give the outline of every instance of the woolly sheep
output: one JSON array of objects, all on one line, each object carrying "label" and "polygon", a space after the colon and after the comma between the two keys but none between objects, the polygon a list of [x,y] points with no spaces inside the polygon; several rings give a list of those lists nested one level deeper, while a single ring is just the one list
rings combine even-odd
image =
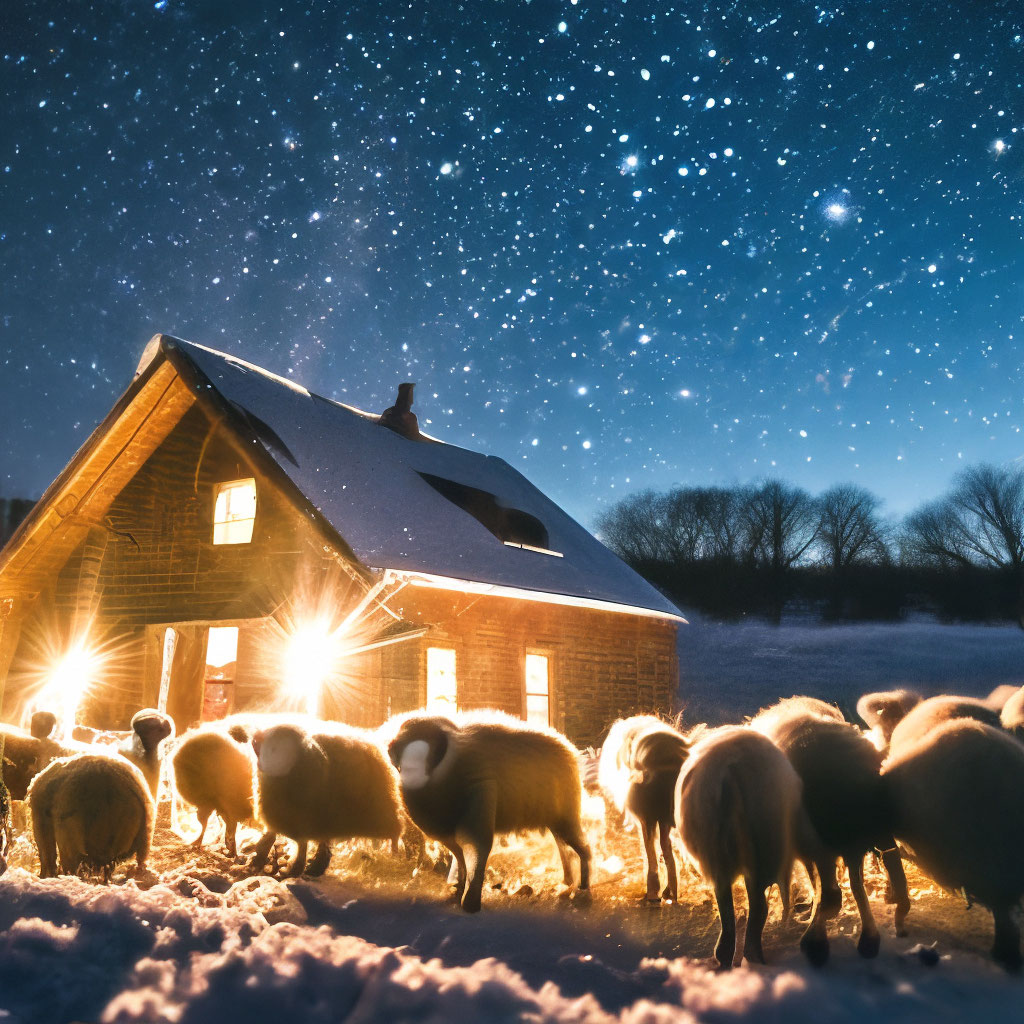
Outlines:
[{"label": "woolly sheep", "polygon": [[298,854],[288,874],[294,876],[305,871],[308,841],[317,840],[320,845],[307,873],[315,876],[325,871],[331,858],[330,840],[359,837],[391,839],[396,846],[404,826],[396,774],[381,748],[364,732],[335,723],[321,723],[317,732],[309,732],[298,723],[279,724],[253,738],[257,750],[259,814],[269,830],[258,844],[252,869],[261,869],[278,832],[297,842]]},{"label": "woolly sheep", "polygon": [[905,689],[867,693],[858,700],[856,708],[858,715],[868,728],[879,737],[879,746],[882,750],[888,747],[892,733],[897,724],[916,706],[922,701],[921,694]]},{"label": "woolly sheep", "polygon": [[1013,694],[1004,702],[1000,710],[1000,721],[1003,728],[1020,739],[1024,739],[1024,687],[1016,688]]},{"label": "woolly sheep", "polygon": [[678,885],[675,859],[671,844],[670,831],[675,825],[674,791],[677,777],[688,752],[689,740],[662,720],[652,716],[639,715],[614,722],[601,749],[598,773],[600,787],[611,796],[619,811],[629,813],[640,827],[646,866],[646,899],[653,902],[659,899],[659,874],[655,840],[657,836],[666,868],[667,883],[660,897],[676,900]]},{"label": "woolly sheep", "polygon": [[759,730],[763,733],[777,720],[786,720],[798,715],[808,715],[824,720],[845,723],[846,719],[837,707],[816,698],[805,696],[793,696],[781,699],[773,705],[761,709],[753,720],[761,723]]},{"label": "woolly sheep", "polygon": [[981,700],[967,697],[943,695],[925,699],[909,711],[893,730],[889,744],[889,757],[913,745],[938,726],[947,721],[961,719],[973,719],[994,727],[1000,727],[1000,715]]},{"label": "woolly sheep", "polygon": [[394,765],[399,769],[402,793],[410,817],[423,832],[451,850],[458,866],[456,897],[466,912],[479,912],[485,869],[495,835],[528,830],[549,830],[557,843],[566,885],[572,885],[572,867],[568,852],[570,848],[580,857],[580,893],[589,893],[590,850],[583,833],[581,818],[581,787],[576,748],[554,730],[537,728],[498,713],[460,716],[458,720],[418,712],[403,719],[387,749]]},{"label": "woolly sheep", "polygon": [[166,715],[156,709],[146,708],[136,713],[131,720],[131,734],[128,740],[117,747],[117,751],[141,771],[155,800],[158,791],[164,740],[174,739],[174,722]]},{"label": "woolly sheep", "polygon": [[1021,969],[1020,931],[1012,916],[1024,893],[1024,817],[1019,810],[1024,784],[1024,746],[1003,731],[967,718],[942,722],[915,743],[901,749],[884,765],[882,779],[892,810],[894,831],[899,841],[909,846],[922,869],[944,887],[965,893],[991,910],[996,928],[992,957],[1011,971]]},{"label": "woolly sheep", "polygon": [[0,742],[2,746],[2,775],[11,799],[20,801],[26,799],[27,791],[33,777],[55,758],[66,755],[69,751],[49,737],[57,720],[50,712],[36,712],[32,717],[30,731],[11,725],[0,723]]},{"label": "woolly sheep", "polygon": [[33,780],[28,796],[32,814],[33,830],[40,861],[40,877],[56,876],[58,852],[63,871],[74,874],[84,867],[102,870],[105,880],[116,863],[134,856],[140,870],[144,870],[150,849],[156,810],[145,779],[140,770],[117,754],[83,753],[55,760]]},{"label": "woolly sheep", "polygon": [[985,705],[1000,713],[1007,702],[1021,690],[1020,686],[1016,684],[1000,684],[993,689],[984,700]]},{"label": "woolly sheep", "polygon": [[839,911],[838,888],[833,889],[836,856],[841,856],[848,869],[850,886],[863,924],[857,948],[862,956],[875,957],[880,949],[880,938],[863,882],[863,857],[873,849],[880,849],[896,905],[895,920],[897,934],[903,933],[903,922],[910,908],[906,878],[893,836],[880,780],[881,755],[869,738],[851,724],[796,711],[788,715],[771,708],[753,719],[750,726],[768,737],[787,756],[803,783],[803,806],[832,860],[827,887],[835,910]]},{"label": "woolly sheep", "polygon": [[[697,862],[704,877],[713,885],[722,928],[714,952],[721,968],[732,968],[736,942],[732,884],[739,875],[744,878],[749,906],[743,953],[749,961],[764,962],[762,935],[768,912],[766,888],[778,883],[787,912],[791,867],[796,855],[805,860],[814,879],[821,877],[811,866],[824,860],[823,850],[802,804],[800,779],[789,761],[768,738],[747,727],[734,726],[714,730],[693,746],[676,785],[676,819],[686,850]],[[819,885],[816,881],[815,911],[800,944],[811,963],[823,964],[828,958],[828,943]]]},{"label": "woolly sheep", "polygon": [[225,823],[225,840],[229,856],[237,855],[236,835],[238,823],[253,820],[255,816],[254,799],[256,760],[248,734],[238,726],[225,729],[215,726],[206,726],[188,733],[179,742],[172,757],[176,790],[183,798],[196,807],[201,827],[200,835],[194,844],[197,849],[202,847],[210,816],[215,810]]}]

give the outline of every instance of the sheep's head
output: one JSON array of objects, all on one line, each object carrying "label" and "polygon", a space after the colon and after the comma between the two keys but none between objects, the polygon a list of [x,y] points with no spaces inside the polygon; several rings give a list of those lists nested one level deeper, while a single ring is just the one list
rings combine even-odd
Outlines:
[{"label": "sheep's head", "polygon": [[403,789],[414,790],[424,786],[447,752],[451,732],[456,728],[452,722],[441,717],[412,717],[403,722],[398,732],[388,745],[388,754],[394,766],[398,769]]},{"label": "sheep's head", "polygon": [[258,754],[258,748],[256,748],[256,734],[251,735],[248,729],[243,725],[236,723],[230,726],[227,731],[228,735],[239,744],[245,745],[252,742]]},{"label": "sheep's head", "polygon": [[905,690],[896,690],[867,694],[861,697],[857,704],[857,713],[869,728],[877,728],[887,744],[896,726],[922,699],[919,694]]},{"label": "sheep's head", "polygon": [[301,762],[313,761],[321,764],[327,760],[323,750],[316,741],[297,725],[283,724],[258,733],[252,741],[258,757],[258,768],[261,775],[269,777],[285,777]]},{"label": "sheep's head", "polygon": [[148,753],[156,750],[162,741],[174,735],[174,725],[172,720],[164,714],[154,709],[148,708],[135,713],[131,721],[131,728],[135,733],[144,751]]},{"label": "sheep's head", "polygon": [[37,711],[31,716],[30,725],[30,732],[33,737],[37,739],[45,739],[49,737],[56,725],[57,719],[53,713],[48,711]]}]

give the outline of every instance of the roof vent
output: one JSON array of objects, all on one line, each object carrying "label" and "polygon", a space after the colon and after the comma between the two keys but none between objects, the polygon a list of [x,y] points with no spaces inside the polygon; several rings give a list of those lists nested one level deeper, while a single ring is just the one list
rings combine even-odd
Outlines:
[{"label": "roof vent", "polygon": [[394,405],[385,410],[381,415],[378,421],[379,425],[385,426],[406,439],[413,440],[422,440],[416,415],[410,411],[413,401],[414,383],[407,382],[399,385],[397,398]]}]

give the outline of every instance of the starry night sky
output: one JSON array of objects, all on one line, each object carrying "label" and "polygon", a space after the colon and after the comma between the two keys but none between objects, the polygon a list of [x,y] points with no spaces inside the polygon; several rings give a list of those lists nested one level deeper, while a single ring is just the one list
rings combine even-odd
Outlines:
[{"label": "starry night sky", "polygon": [[1024,215],[1024,16],[1018,3],[664,3],[607,0],[270,6],[189,0],[80,4],[7,2],[0,41],[4,126],[0,134],[0,495],[37,497],[129,383],[146,340],[158,330],[233,353],[341,401],[378,411],[391,404],[399,380],[414,380],[420,426],[443,439],[504,457],[583,522],[634,489],[782,477],[815,491],[847,479],[870,487],[898,514],[943,491],[956,470],[971,461],[1008,461],[1024,454],[1022,219]]}]

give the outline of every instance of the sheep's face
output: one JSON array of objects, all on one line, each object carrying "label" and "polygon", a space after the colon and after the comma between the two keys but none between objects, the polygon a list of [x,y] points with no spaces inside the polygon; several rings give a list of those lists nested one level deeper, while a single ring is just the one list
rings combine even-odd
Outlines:
[{"label": "sheep's face", "polygon": [[300,732],[290,727],[275,727],[264,733],[258,749],[258,766],[261,774],[272,777],[281,777],[289,774],[299,760],[302,747],[302,736]]},{"label": "sheep's face", "polygon": [[131,727],[136,734],[144,750],[148,752],[156,750],[161,742],[174,734],[174,728],[173,721],[167,716],[153,709],[145,709],[135,714],[131,722]]},{"label": "sheep's face", "polygon": [[414,740],[405,747],[401,754],[398,766],[402,788],[412,790],[422,788],[429,780],[431,770],[428,766],[431,752],[430,744],[425,740]]},{"label": "sheep's face", "polygon": [[448,733],[437,719],[410,719],[404,723],[388,748],[389,757],[399,772],[402,788],[406,790],[415,790],[424,787],[448,750]]},{"label": "sheep's face", "polygon": [[48,711],[37,711],[31,716],[30,732],[33,737],[39,739],[45,739],[49,737],[55,727],[57,719],[55,715]]}]

